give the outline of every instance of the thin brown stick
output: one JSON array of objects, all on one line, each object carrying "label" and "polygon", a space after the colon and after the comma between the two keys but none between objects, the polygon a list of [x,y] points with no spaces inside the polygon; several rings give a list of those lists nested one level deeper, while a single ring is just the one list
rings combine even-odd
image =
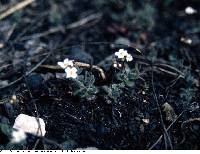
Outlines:
[{"label": "thin brown stick", "polygon": [[1,15],[0,13],[0,20],[1,20],[14,13],[15,12],[20,10],[34,2],[36,0],[25,0],[21,2],[16,4],[2,13]]},{"label": "thin brown stick", "polygon": [[[162,126],[164,130],[164,135],[166,135],[166,139],[168,139],[170,145],[171,151],[173,148],[170,137],[167,130],[165,125],[164,122],[162,114],[158,100],[155,89],[154,85],[154,81],[153,70],[152,73],[151,80],[152,84],[153,96],[155,100],[157,106],[160,116]],[[168,143],[166,141],[165,139],[165,143],[166,143]],[[165,144],[166,148],[168,146]]]},{"label": "thin brown stick", "polygon": [[92,14],[88,16],[77,21],[65,26],[66,27],[62,26],[56,27],[51,28],[48,30],[44,32],[35,34],[32,36],[26,36],[21,39],[23,40],[29,39],[31,38],[33,39],[42,37],[52,34],[59,32],[66,31],[64,30],[74,29],[78,27],[80,27],[94,20],[100,19],[102,16],[102,14],[100,13],[94,13],[96,14]]},{"label": "thin brown stick", "polygon": [[[103,69],[98,66],[94,65],[90,66],[92,65],[86,63],[80,62],[74,62],[74,65],[78,67],[85,68],[89,68],[97,70],[101,76],[104,81],[106,78],[105,74]],[[45,68],[57,71],[60,70],[61,70],[63,69],[59,66],[51,65],[41,65],[40,68]]]},{"label": "thin brown stick", "polygon": [[169,68],[169,69],[173,70],[179,74],[183,77],[184,77],[184,75],[181,71],[174,67],[170,65],[162,63],[155,63],[157,64],[153,64],[156,66]]},{"label": "thin brown stick", "polygon": [[169,75],[173,76],[177,77],[176,76],[180,78],[184,78],[184,76],[180,74],[172,72],[162,68],[156,67],[154,68],[156,68],[160,71]]},{"label": "thin brown stick", "polygon": [[92,66],[92,68],[91,66],[90,64],[88,64],[80,62],[75,62],[75,66],[81,67],[90,68],[90,66],[93,70],[94,69],[97,70],[100,74],[103,80],[107,79],[106,78],[105,74],[103,70],[104,69],[102,69],[99,67],[95,65],[92,65]]}]

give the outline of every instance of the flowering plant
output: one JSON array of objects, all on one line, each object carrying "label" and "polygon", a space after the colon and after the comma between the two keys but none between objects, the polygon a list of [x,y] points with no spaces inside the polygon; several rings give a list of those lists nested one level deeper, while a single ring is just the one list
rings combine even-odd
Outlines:
[{"label": "flowering plant", "polygon": [[[80,67],[85,68],[89,68],[90,66],[90,65],[78,62],[76,62],[73,60],[66,59],[62,62],[58,62],[58,65],[64,70],[66,74],[66,78],[71,79],[69,84],[72,88],[73,90],[72,94],[80,97],[78,98],[90,100],[95,98],[97,93],[99,92],[99,88],[101,89],[102,88],[95,85],[95,77],[92,73],[92,72],[87,71],[83,71],[82,73],[78,75],[79,66]],[[108,94],[109,98],[113,99],[116,102],[121,93],[123,88],[126,86],[130,86],[134,84],[135,77],[136,78],[137,78],[132,72],[131,74],[131,70],[126,68],[124,65],[124,63],[133,61],[133,57],[132,56],[127,50],[123,49],[119,49],[118,51],[114,53],[114,54],[117,58],[113,64],[114,67],[118,68],[122,68],[120,72],[116,73],[114,78],[120,82],[122,83],[118,84],[113,84],[111,87],[107,86],[103,86],[104,91]],[[105,74],[102,69],[96,66],[91,66],[94,69],[98,70],[100,73],[102,77],[106,75]],[[110,77],[106,78],[102,79],[107,80]]]}]

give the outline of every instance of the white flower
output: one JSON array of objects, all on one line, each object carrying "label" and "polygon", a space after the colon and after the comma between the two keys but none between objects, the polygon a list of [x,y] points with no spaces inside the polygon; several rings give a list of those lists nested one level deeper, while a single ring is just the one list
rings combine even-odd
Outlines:
[{"label": "white flower", "polygon": [[193,9],[193,8],[189,6],[185,8],[185,13],[190,15],[198,12],[196,11],[198,10]]},{"label": "white flower", "polygon": [[15,120],[15,122],[13,128],[16,129],[24,131],[24,132],[32,134],[38,136],[44,136],[46,132],[45,129],[45,125],[44,120],[40,118],[39,117],[38,121],[36,117],[29,116],[24,114],[20,114]]},{"label": "white flower", "polygon": [[133,58],[131,54],[127,54],[126,57],[126,61],[128,62],[133,60]]},{"label": "white flower", "polygon": [[25,140],[27,136],[26,136],[25,132],[21,129],[15,129],[17,130],[13,130],[12,133],[11,143],[18,143]]},{"label": "white flower", "polygon": [[121,49],[120,48],[118,52],[115,52],[115,55],[120,59],[124,59],[127,55],[128,54],[127,50]]},{"label": "white flower", "polygon": [[71,67],[67,67],[65,70],[66,74],[67,74],[66,78],[77,78],[77,69],[75,67],[69,68]]},{"label": "white flower", "polygon": [[127,52],[127,50],[121,49],[120,48],[118,52],[115,52],[115,54],[119,59],[126,60],[128,62],[133,60],[133,59],[132,55]]},{"label": "white flower", "polygon": [[73,67],[73,60],[69,60],[68,58],[66,59],[62,62],[58,62],[57,64],[64,69],[68,67],[69,66]]}]

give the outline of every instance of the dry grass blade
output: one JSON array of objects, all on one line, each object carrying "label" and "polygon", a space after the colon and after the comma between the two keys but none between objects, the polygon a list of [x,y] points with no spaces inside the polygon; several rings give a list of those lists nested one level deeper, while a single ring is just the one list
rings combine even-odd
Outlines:
[{"label": "dry grass blade", "polygon": [[25,0],[23,1],[18,3],[10,8],[9,8],[2,13],[0,15],[0,20],[1,20],[12,14],[17,11],[20,10],[34,2],[36,0]]},{"label": "dry grass blade", "polygon": [[[155,89],[154,85],[154,81],[153,70],[152,71],[152,77],[151,78],[152,82],[151,80],[152,84],[153,96],[157,106],[160,116],[161,123],[164,130],[164,135],[166,135],[165,138],[166,136],[165,141],[165,146],[167,147],[167,143],[166,138],[168,140],[171,150],[173,149],[172,143],[169,135],[165,125],[164,123],[163,116],[162,115],[160,106],[158,100]],[[167,150],[167,148],[165,149]]]},{"label": "dry grass blade", "polygon": [[[183,110],[176,119],[170,124],[166,130],[168,131],[177,120],[181,117],[184,112]],[[163,133],[157,140],[149,149],[150,150],[152,150],[160,141],[164,135]]]},{"label": "dry grass blade", "polygon": [[98,20],[102,17],[102,13],[94,13],[96,14],[92,14],[85,17],[77,21],[65,26],[61,26],[50,28],[50,29],[46,31],[41,33],[37,33],[32,36],[26,36],[21,39],[23,40],[30,39],[34,39],[50,35],[51,34],[58,33],[56,32],[61,32],[66,30],[73,29],[80,27],[87,24],[92,21],[97,20]]}]

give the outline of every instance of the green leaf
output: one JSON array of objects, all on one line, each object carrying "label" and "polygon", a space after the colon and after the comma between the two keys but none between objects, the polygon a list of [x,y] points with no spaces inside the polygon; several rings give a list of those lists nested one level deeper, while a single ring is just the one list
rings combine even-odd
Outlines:
[{"label": "green leaf", "polygon": [[12,131],[11,127],[6,124],[4,124],[0,123],[0,128],[1,132],[7,136],[10,136]]}]

